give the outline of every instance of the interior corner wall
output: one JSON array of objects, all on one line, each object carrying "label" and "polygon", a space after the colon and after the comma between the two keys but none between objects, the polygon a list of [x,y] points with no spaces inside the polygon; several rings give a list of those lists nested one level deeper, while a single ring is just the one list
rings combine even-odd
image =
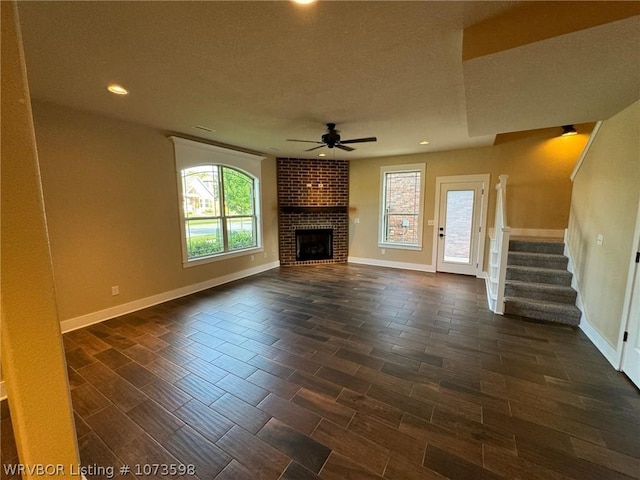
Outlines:
[{"label": "interior corner wall", "polygon": [[[406,268],[414,267],[419,270],[433,270],[436,261],[432,257],[434,237],[434,227],[427,224],[427,220],[435,218],[436,178],[442,176],[481,174],[490,174],[489,205],[487,218],[488,228],[492,227],[495,215],[495,187],[501,174],[509,175],[507,191],[508,225],[513,228],[528,229],[563,230],[567,228],[572,185],[569,177],[588,140],[593,124],[575,126],[580,134],[572,137],[559,137],[560,129],[554,128],[500,135],[493,146],[469,149],[350,161],[350,234],[349,255],[377,263],[402,265]],[[378,246],[380,198],[380,166],[426,162],[425,209],[423,231],[423,248],[419,251],[386,248],[383,256]],[[485,252],[485,270],[489,255]]]},{"label": "interior corner wall", "polygon": [[[166,133],[153,128],[42,102],[33,102],[36,138],[41,164],[44,198],[50,237],[60,319],[65,321],[99,312],[115,311],[121,305],[132,305],[144,299],[161,298],[166,292],[189,291],[190,287],[248,272],[270,268],[278,260],[276,165],[275,158],[269,157],[262,161],[261,205],[262,209],[264,254],[247,255],[196,266],[183,268],[177,184],[173,145]],[[119,286],[119,295],[112,296],[111,286]]]},{"label": "interior corner wall", "polygon": [[[32,114],[16,2],[0,2],[2,82],[0,100],[1,117],[0,134],[2,168],[0,178],[1,235],[0,244],[2,271],[0,284],[1,298],[1,324],[2,366],[17,451],[20,463],[27,467],[21,477],[28,479],[37,477],[32,470],[38,465],[62,465],[62,469],[48,475],[52,478],[65,479],[77,478],[69,468],[80,463],[62,339],[56,306],[54,276],[52,271],[50,247],[44,211],[37,151],[34,139]],[[5,447],[4,430],[0,449]],[[2,451],[3,468],[6,459]]]},{"label": "interior corner wall", "polygon": [[[629,270],[633,261],[633,240],[640,196],[640,100],[603,122],[574,179],[567,242],[588,323],[616,350],[622,325],[624,297]],[[601,247],[596,242],[599,234],[604,235]]]}]

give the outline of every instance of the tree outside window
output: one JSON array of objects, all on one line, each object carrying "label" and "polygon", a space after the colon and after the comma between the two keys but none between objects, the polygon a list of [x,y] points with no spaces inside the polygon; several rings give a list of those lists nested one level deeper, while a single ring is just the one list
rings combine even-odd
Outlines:
[{"label": "tree outside window", "polygon": [[257,221],[255,195],[255,179],[239,170],[224,165],[202,165],[181,170],[182,182],[186,251],[189,260],[255,247],[258,245],[257,232]]}]

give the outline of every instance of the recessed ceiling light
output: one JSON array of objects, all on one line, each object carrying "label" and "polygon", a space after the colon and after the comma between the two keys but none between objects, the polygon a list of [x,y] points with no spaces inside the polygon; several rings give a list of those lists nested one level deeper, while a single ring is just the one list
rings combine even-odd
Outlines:
[{"label": "recessed ceiling light", "polygon": [[109,92],[119,95],[126,95],[130,92],[123,87],[119,85],[115,84],[110,84],[107,88]]},{"label": "recessed ceiling light", "polygon": [[295,3],[302,5],[307,5],[313,3],[315,3],[316,0],[291,0]]},{"label": "recessed ceiling light", "polygon": [[423,141],[422,142],[421,140],[420,145],[427,145],[431,142],[425,140]]},{"label": "recessed ceiling light", "polygon": [[326,153],[321,153],[317,156],[321,157],[325,157],[326,155]]}]

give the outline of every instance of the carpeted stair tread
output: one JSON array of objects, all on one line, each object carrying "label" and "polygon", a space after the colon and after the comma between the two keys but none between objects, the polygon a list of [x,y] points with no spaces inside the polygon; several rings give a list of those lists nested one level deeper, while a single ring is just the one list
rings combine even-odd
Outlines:
[{"label": "carpeted stair tread", "polygon": [[557,243],[563,243],[563,239],[560,237],[551,237],[537,236],[515,235],[510,236],[510,240],[514,241],[531,242],[536,242]]},{"label": "carpeted stair tread", "polygon": [[577,293],[572,287],[565,285],[561,285],[545,283],[539,283],[516,280],[507,280],[505,286],[505,297],[518,297],[531,299],[553,301],[553,302],[575,304]]},{"label": "carpeted stair tread", "polygon": [[566,269],[559,269],[536,266],[516,265],[509,265],[508,263],[508,268],[520,270],[544,271],[559,272],[566,272],[570,274],[571,275]]},{"label": "carpeted stair tread", "polygon": [[516,297],[505,297],[505,314],[518,315],[527,318],[556,322],[575,326],[579,324],[581,312],[575,305]]},{"label": "carpeted stair tread", "polygon": [[564,244],[560,240],[537,239],[526,240],[524,239],[511,239],[509,243],[509,252],[524,252],[539,253],[562,254],[564,253]]},{"label": "carpeted stair tread", "polygon": [[504,296],[505,300],[505,314],[517,315],[526,318],[541,320],[575,326],[580,323],[581,313],[575,304],[578,293],[571,287],[573,275],[567,270],[568,259],[564,254],[564,243],[558,238],[514,237],[510,239],[507,260]]},{"label": "carpeted stair tread", "polygon": [[566,269],[568,263],[568,259],[565,255],[534,252],[510,251],[508,255],[508,265],[513,265],[528,266],[558,269]]},{"label": "carpeted stair tread", "polygon": [[504,293],[506,297],[517,297],[528,298],[538,300],[547,300],[553,302],[575,304],[578,293],[574,289],[567,285],[559,285],[548,283],[539,283],[525,282],[518,280],[508,280],[505,284]]},{"label": "carpeted stair tread", "polygon": [[568,286],[571,284],[572,274],[566,270],[527,266],[507,265],[506,274],[506,281],[515,280],[526,281],[534,283],[548,283]]}]

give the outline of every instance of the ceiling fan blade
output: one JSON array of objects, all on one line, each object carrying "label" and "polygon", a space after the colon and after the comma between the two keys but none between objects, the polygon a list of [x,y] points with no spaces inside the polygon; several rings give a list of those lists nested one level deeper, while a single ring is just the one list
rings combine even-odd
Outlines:
[{"label": "ceiling fan blade", "polygon": [[287,141],[298,142],[311,143],[315,143],[319,144],[323,142],[313,141],[306,140],[290,139],[285,140]]},{"label": "ceiling fan blade", "polygon": [[[317,149],[322,148],[326,145],[323,144],[306,150],[305,151],[307,152],[312,151]],[[313,142],[316,143],[321,143],[319,142]]]},{"label": "ceiling fan blade", "polygon": [[347,151],[351,151],[355,150],[354,148],[346,146],[339,144],[335,145],[335,148],[338,148]]},{"label": "ceiling fan blade", "polygon": [[377,137],[368,137],[364,138],[346,140],[343,140],[339,143],[343,144],[356,143],[373,142],[377,141]]}]

